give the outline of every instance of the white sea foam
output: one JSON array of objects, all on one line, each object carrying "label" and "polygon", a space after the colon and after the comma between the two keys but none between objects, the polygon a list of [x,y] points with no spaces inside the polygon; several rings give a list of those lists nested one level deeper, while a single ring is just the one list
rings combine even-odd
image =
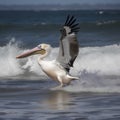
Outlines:
[{"label": "white sea foam", "polygon": [[94,74],[90,73],[88,73],[84,71],[80,76],[80,79],[77,81],[75,81],[70,85],[62,89],[69,92],[88,92],[103,93],[120,93],[120,77],[116,77],[108,76],[110,77],[98,76],[95,72]]},{"label": "white sea foam", "polygon": [[[76,81],[72,83],[74,84],[68,87],[65,87],[65,90],[70,91],[74,91],[74,92],[78,91],[91,92],[120,92],[120,45],[108,45],[110,46],[94,47],[88,47],[80,48],[79,56],[77,58],[74,65],[74,69],[73,67],[70,72],[73,76],[78,76],[80,77],[80,81]],[[23,78],[21,77],[29,76],[45,76],[46,79],[46,76],[42,71],[39,66],[37,62],[38,55],[37,55],[22,59],[17,60],[15,56],[27,50],[20,49],[13,39],[10,43],[5,46],[0,47],[0,77],[4,78],[16,76],[20,77],[21,80]],[[51,55],[46,59],[50,60],[55,59],[58,53],[58,48],[53,48]],[[25,78],[28,79],[27,77]]]},{"label": "white sea foam", "polygon": [[[74,68],[71,69],[71,74],[79,74],[85,71],[89,73],[95,73],[101,75],[120,75],[120,45],[108,45],[110,46],[94,47],[88,47],[80,48],[79,56],[77,58],[74,64]],[[27,71],[28,72],[32,72],[37,74],[38,75],[42,75],[45,74],[41,71],[39,66],[37,62],[37,58],[40,57],[37,55],[22,59],[16,59],[16,56],[26,50],[24,50],[20,49],[16,43],[12,40],[10,43],[5,46],[0,47],[0,76],[10,76],[22,74]],[[50,60],[55,59],[58,53],[58,48],[53,48],[51,55],[46,59]]]},{"label": "white sea foam", "polygon": [[109,45],[111,46],[95,47],[88,47],[82,48],[80,49],[80,53],[78,58],[75,64],[77,70],[80,71],[86,70],[87,72],[92,73],[96,73],[104,75],[120,75],[120,61],[119,63],[120,59],[120,46],[118,45]]},{"label": "white sea foam", "polygon": [[110,20],[108,21],[98,22],[97,25],[99,26],[103,25],[114,24],[118,22],[114,20]]},{"label": "white sea foam", "polygon": [[20,67],[20,66],[19,62],[15,59],[16,53],[17,55],[20,51],[21,52],[23,51],[18,48],[16,43],[14,43],[14,37],[10,42],[10,43],[5,46],[1,47],[0,48],[0,77],[13,76],[18,75],[23,73],[23,71]]}]

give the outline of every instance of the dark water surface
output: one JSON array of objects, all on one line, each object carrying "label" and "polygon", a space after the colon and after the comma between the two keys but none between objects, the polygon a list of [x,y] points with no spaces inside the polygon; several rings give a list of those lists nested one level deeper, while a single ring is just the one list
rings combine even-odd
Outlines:
[{"label": "dark water surface", "polygon": [[54,86],[54,83],[47,80],[40,80],[42,81],[33,80],[29,81],[25,80],[14,80],[10,81],[1,81],[0,84],[0,120],[69,120],[67,119],[74,120],[119,120],[120,118],[120,101],[119,103],[120,98],[120,94],[118,93],[100,93],[80,92],[68,92],[63,90],[59,91],[53,91],[49,90],[50,86]]},{"label": "dark water surface", "polygon": [[6,45],[13,37],[17,40],[15,41],[20,41],[24,44],[21,46],[27,48],[32,47],[39,43],[46,42],[50,44],[52,43],[52,46],[58,46],[58,41],[60,37],[60,33],[59,31],[62,26],[64,23],[68,14],[73,15],[77,18],[77,22],[80,23],[80,31],[78,34],[79,39],[81,47],[82,46],[97,46],[115,44],[119,44],[120,42],[119,37],[120,39],[120,33],[119,35],[120,27],[120,10],[106,10],[102,11],[98,10],[92,10],[74,11],[70,10],[72,11],[0,11],[0,44],[2,45]]}]

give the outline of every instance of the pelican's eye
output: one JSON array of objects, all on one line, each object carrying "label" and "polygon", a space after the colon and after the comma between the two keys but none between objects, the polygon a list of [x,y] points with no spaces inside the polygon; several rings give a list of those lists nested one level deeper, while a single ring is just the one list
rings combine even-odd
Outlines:
[{"label": "pelican's eye", "polygon": [[41,45],[36,46],[40,49],[41,49]]}]

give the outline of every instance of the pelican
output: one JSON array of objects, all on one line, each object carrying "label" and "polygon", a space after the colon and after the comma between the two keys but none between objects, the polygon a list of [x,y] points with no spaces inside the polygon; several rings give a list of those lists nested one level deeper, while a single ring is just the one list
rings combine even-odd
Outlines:
[{"label": "pelican", "polygon": [[48,76],[54,80],[59,82],[61,84],[57,87],[54,88],[61,88],[66,85],[68,85],[70,84],[72,80],[76,80],[80,78],[72,76],[71,76],[69,72],[71,67],[73,67],[73,64],[75,60],[78,55],[79,51],[79,46],[76,35],[79,30],[79,23],[76,23],[76,18],[74,16],[70,16],[68,15],[66,19],[65,23],[61,29],[60,30],[61,34],[60,43],[59,51],[58,55],[56,59],[51,61],[46,61],[44,58],[48,56],[50,54],[51,50],[51,46],[48,44],[41,44],[34,48],[17,56],[16,58],[22,58],[37,54],[40,54],[40,57],[38,58],[38,62],[41,68]]}]

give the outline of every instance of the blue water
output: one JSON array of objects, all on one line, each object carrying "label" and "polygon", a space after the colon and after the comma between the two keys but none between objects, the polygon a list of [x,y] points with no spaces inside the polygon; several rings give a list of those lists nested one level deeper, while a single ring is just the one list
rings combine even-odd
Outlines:
[{"label": "blue water", "polygon": [[0,37],[2,42],[0,42],[1,45],[5,45],[12,37],[14,37],[18,40],[22,41],[23,42],[25,47],[28,47],[39,43],[44,42],[52,43],[53,46],[58,46],[58,42],[60,35],[59,30],[62,26],[65,20],[67,15],[70,14],[76,16],[78,21],[80,24],[80,31],[78,35],[81,47],[82,46],[93,46],[97,45],[97,46],[101,45],[114,44],[119,44],[119,40],[120,36],[119,34],[120,28],[120,11],[98,11],[92,10],[90,11],[0,11]]},{"label": "blue water", "polygon": [[[69,120],[120,120],[120,106],[119,102],[120,98],[120,30],[120,10],[89,10],[91,11],[86,10],[84,11],[0,11],[0,120]],[[80,30],[77,36],[80,46],[80,51],[78,56],[74,64],[74,68],[71,69],[70,74],[80,77],[80,80],[72,82],[70,86],[65,86],[62,90],[58,91],[51,91],[50,88],[58,85],[43,73],[38,64],[37,61],[38,56],[34,56],[19,60],[14,57],[23,52],[36,46],[41,43],[48,43],[53,47],[50,56],[46,59],[50,60],[55,59],[58,54],[59,43],[60,35],[59,31],[63,24],[68,14],[75,16],[80,25]]]}]

